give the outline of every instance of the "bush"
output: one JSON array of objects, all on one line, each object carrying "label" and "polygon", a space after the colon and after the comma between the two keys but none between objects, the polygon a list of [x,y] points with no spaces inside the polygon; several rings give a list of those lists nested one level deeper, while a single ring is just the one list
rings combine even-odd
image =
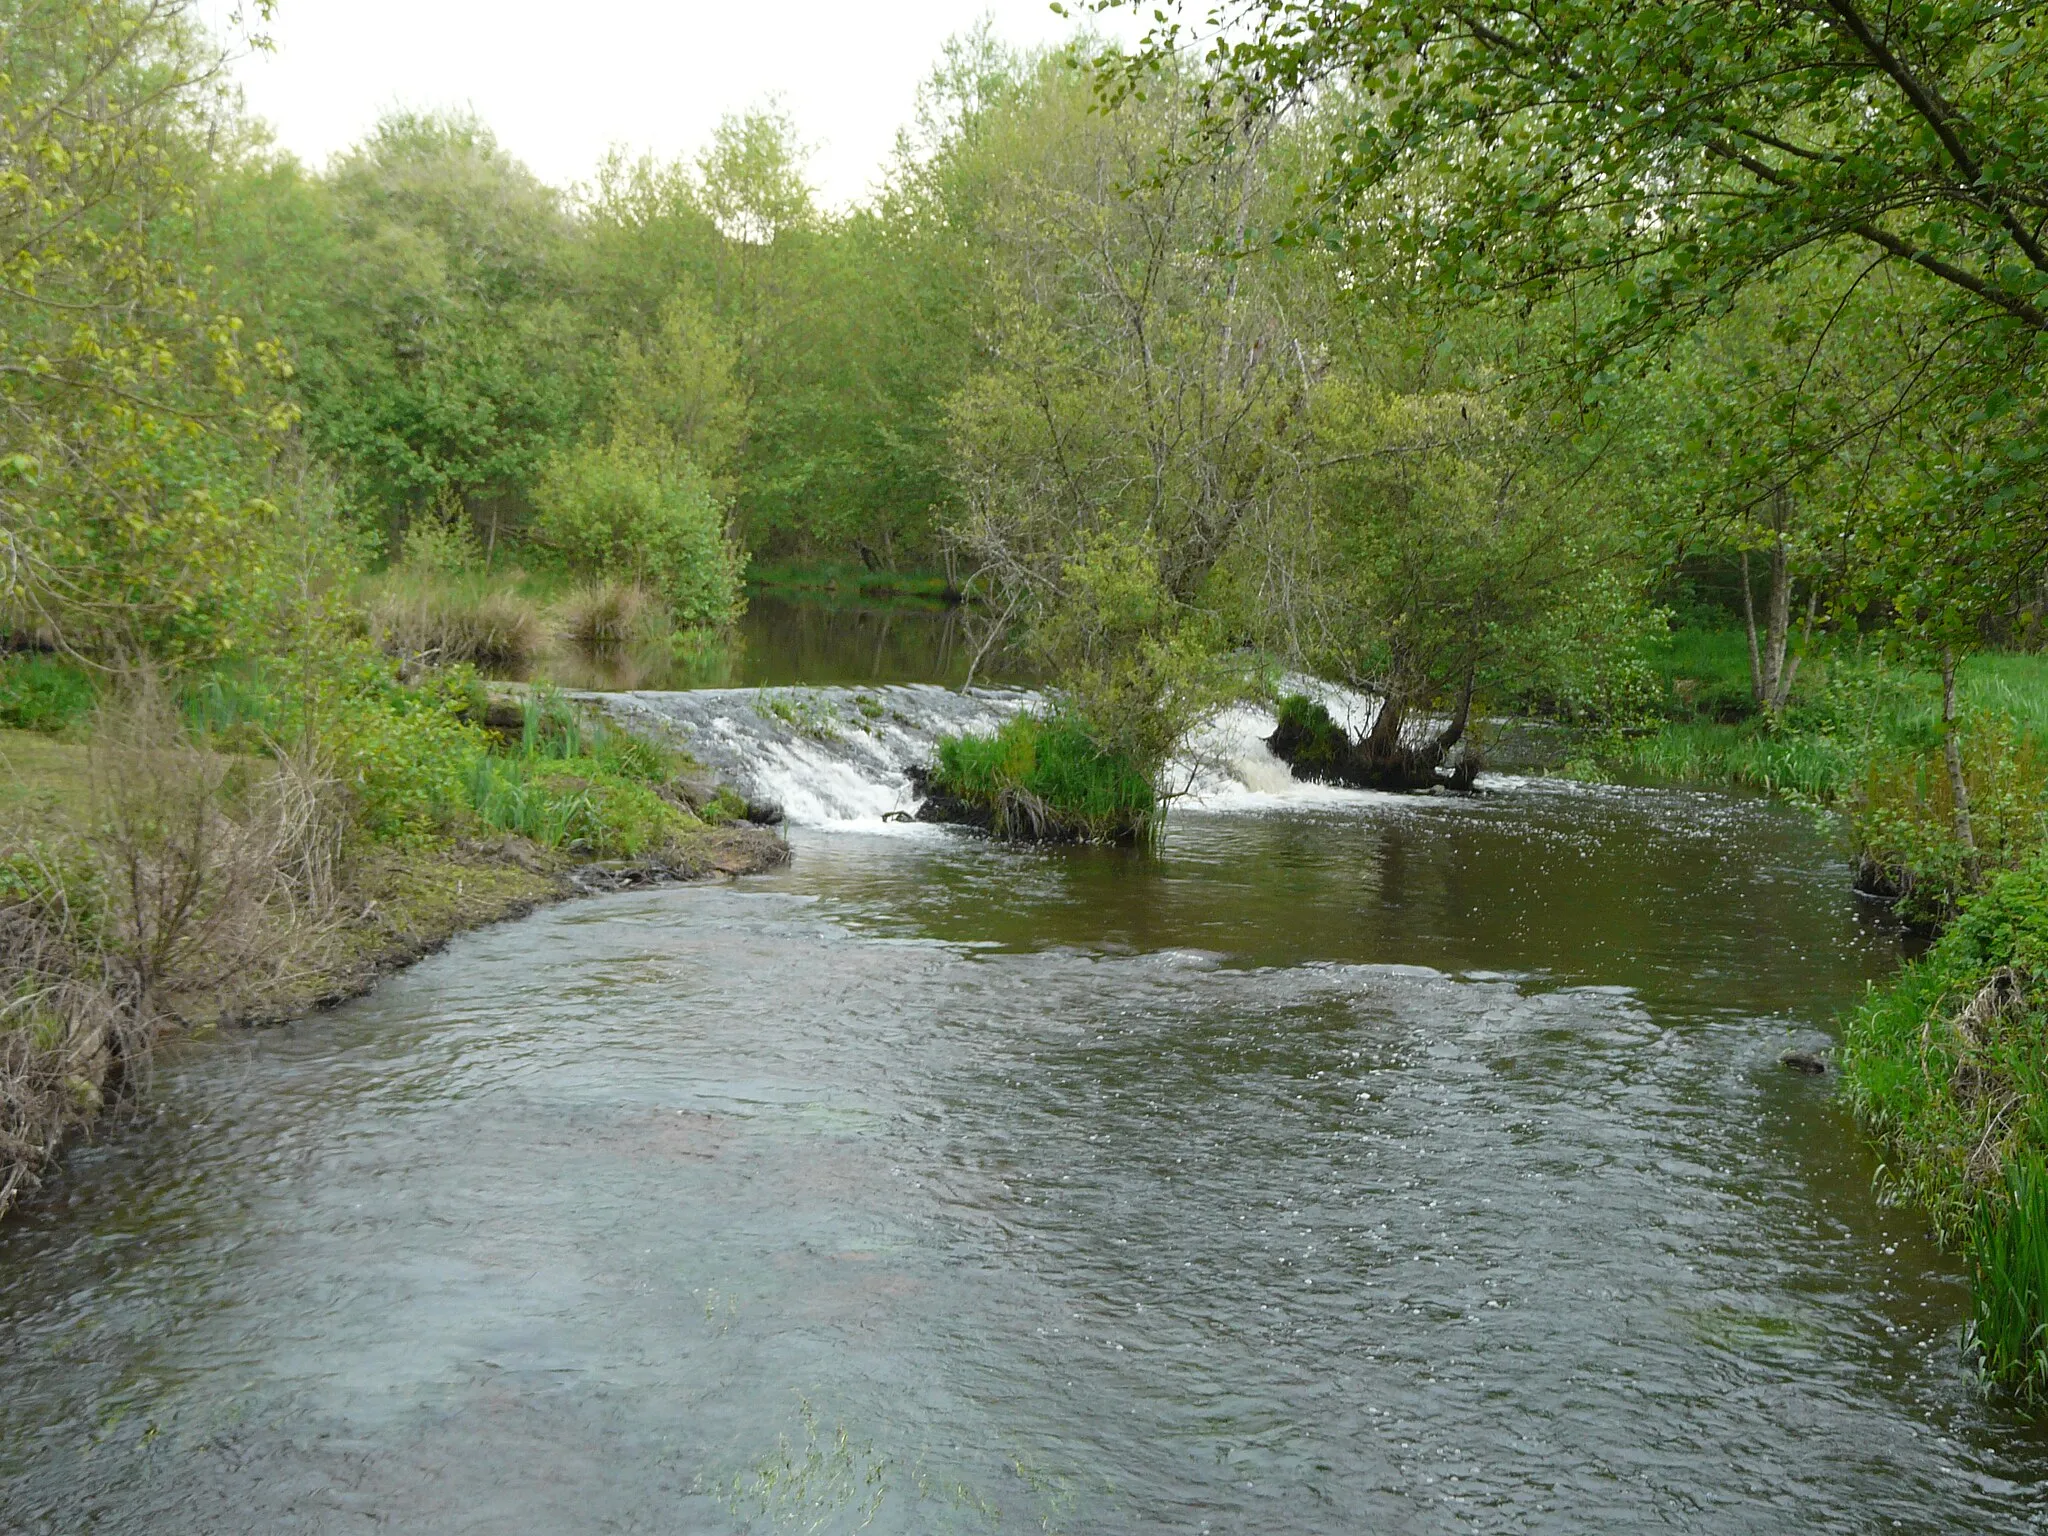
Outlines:
[{"label": "bush", "polygon": [[985,816],[998,835],[1029,841],[1135,842],[1148,839],[1159,829],[1160,803],[1152,778],[1100,745],[1094,733],[1072,716],[1019,714],[994,733],[948,736],[939,742],[929,787]]},{"label": "bush", "polygon": [[21,729],[56,732],[83,720],[98,703],[98,689],[89,673],[75,664],[40,655],[13,655],[0,657],[0,725]]},{"label": "bush", "polygon": [[625,441],[579,449],[553,460],[539,480],[529,537],[561,558],[573,573],[588,577],[623,577],[659,593],[677,621],[689,626],[730,621],[739,608],[741,559],[725,532],[723,509],[703,473],[685,458],[663,458]]}]

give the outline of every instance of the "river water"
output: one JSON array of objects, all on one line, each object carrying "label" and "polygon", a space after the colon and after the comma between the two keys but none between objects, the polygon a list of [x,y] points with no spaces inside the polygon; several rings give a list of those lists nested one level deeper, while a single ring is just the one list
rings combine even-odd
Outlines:
[{"label": "river water", "polygon": [[956,1532],[2021,1532],[2048,1522],[2048,1438],[1978,1393],[1959,1345],[1967,1288],[1915,1219],[1872,1198],[1873,1165],[1830,1090],[1774,1064],[1896,963],[1897,935],[1849,894],[1838,856],[1808,817],[1758,800],[1497,778],[1476,798],[1244,790],[1177,813],[1159,853],[1005,850],[949,828],[796,826],[794,864],[769,877],[588,900],[467,937],[361,1000],[287,1028],[182,1047],[163,1065],[143,1116],[108,1132],[0,1233],[0,1528],[27,1531]]}]

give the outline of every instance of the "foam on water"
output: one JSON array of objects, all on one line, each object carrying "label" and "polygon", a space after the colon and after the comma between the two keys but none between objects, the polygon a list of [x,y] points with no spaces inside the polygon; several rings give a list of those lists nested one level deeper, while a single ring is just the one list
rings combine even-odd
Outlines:
[{"label": "foam on water", "polygon": [[[754,801],[778,805],[790,823],[809,827],[867,831],[895,827],[920,804],[909,771],[930,765],[940,737],[960,732],[994,730],[1018,711],[1040,705],[1040,695],[1022,689],[975,689],[964,693],[934,685],[897,685],[872,688],[723,689],[586,695],[633,730],[670,737]],[[1265,743],[1277,724],[1271,710],[1237,705],[1198,727],[1168,768],[1168,784],[1190,808],[1214,811],[1257,811],[1304,805],[1397,802],[1406,798],[1299,781]],[[1371,698],[1301,678],[1288,684],[1322,699],[1338,722],[1354,732],[1368,727],[1376,704]]]},{"label": "foam on water", "polygon": [[962,731],[991,731],[1037,697],[1024,690],[977,689],[964,693],[931,684],[868,688],[719,689],[587,695],[630,729],[671,738],[754,801],[776,804],[793,825],[873,830],[899,824],[884,819],[914,813],[918,800],[908,770],[930,764],[939,737]]}]

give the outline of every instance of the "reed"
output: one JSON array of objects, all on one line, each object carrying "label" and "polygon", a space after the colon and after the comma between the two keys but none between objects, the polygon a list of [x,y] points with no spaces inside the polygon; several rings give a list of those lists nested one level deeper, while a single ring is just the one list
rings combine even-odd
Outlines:
[{"label": "reed", "polygon": [[371,637],[380,648],[414,671],[467,663],[506,674],[524,674],[545,648],[549,629],[539,604],[512,588],[482,575],[399,569],[377,579],[367,593],[363,608]]},{"label": "reed", "polygon": [[1981,1203],[1971,1236],[1969,1257],[1973,1286],[1973,1318],[1970,1335],[1985,1376],[2027,1399],[2048,1395],[2048,1163],[2039,1151],[2031,1151],[2007,1166],[2003,1190]]}]

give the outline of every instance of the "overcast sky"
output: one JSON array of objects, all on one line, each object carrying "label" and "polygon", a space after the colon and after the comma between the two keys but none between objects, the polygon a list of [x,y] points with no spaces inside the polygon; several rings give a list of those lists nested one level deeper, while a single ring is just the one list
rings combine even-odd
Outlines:
[{"label": "overcast sky", "polygon": [[[856,199],[869,189],[945,40],[988,15],[1003,39],[1023,46],[1061,40],[1073,26],[1037,0],[577,0],[280,0],[269,31],[277,49],[245,58],[237,67],[250,109],[273,124],[282,145],[316,166],[360,137],[381,113],[392,108],[470,107],[542,178],[560,186],[584,178],[613,142],[671,157],[699,149],[721,116],[779,97],[816,151],[810,174],[830,203]],[[234,0],[205,0],[209,15],[226,16]]]}]

